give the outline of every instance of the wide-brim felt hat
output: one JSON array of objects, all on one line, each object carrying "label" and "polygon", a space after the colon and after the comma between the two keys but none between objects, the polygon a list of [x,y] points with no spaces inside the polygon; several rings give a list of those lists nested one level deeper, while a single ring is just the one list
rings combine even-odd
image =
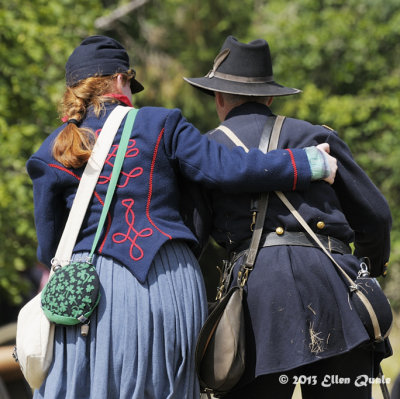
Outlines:
[{"label": "wide-brim felt hat", "polygon": [[[107,36],[95,35],[84,39],[79,46],[74,49],[66,64],[66,84],[69,88],[74,86],[84,79],[95,76],[109,76],[118,73],[124,73],[130,71],[136,72],[130,64],[129,57],[124,47],[116,40]],[[134,77],[130,80],[130,84],[132,93],[138,93],[145,88]]]},{"label": "wide-brim felt hat", "polygon": [[185,81],[208,94],[212,95],[216,92],[221,92],[239,95],[254,96],[282,96],[296,94],[302,91],[298,89],[286,87],[281,85],[274,81],[271,56],[268,43],[262,39],[258,39],[248,43],[239,42],[234,36],[228,36],[223,45],[220,52],[215,59],[213,67],[206,76],[198,78],[184,78]]}]

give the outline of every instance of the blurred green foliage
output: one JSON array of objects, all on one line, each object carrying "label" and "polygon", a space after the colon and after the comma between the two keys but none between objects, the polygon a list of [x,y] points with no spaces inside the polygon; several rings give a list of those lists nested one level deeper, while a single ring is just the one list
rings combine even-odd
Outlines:
[{"label": "blurred green foliage", "polygon": [[[274,112],[332,126],[347,142],[356,158],[388,199],[393,213],[392,253],[389,276],[383,283],[394,304],[399,308],[400,260],[400,207],[397,203],[400,189],[400,135],[400,90],[400,4],[397,0],[300,0],[285,2],[278,0],[245,0],[227,3],[221,0],[143,0],[141,6],[115,19],[111,18],[116,9],[134,2],[126,0],[114,1],[102,0],[15,0],[11,2],[0,0],[0,171],[0,291],[7,292],[9,302],[20,303],[28,287],[20,274],[36,263],[36,251],[31,184],[25,170],[25,162],[45,138],[58,124],[57,106],[64,87],[64,65],[71,51],[84,37],[93,34],[107,34],[120,40],[129,51],[139,79],[147,89],[135,97],[136,106],[155,105],[182,108],[186,117],[204,132],[218,124],[212,97],[204,95],[184,82],[182,76],[201,76],[206,74],[227,35],[232,34],[242,41],[249,41],[262,36],[270,43],[276,80],[284,85],[303,89],[302,94],[277,100],[272,104]],[[110,18],[100,24],[99,17]],[[205,262],[216,264],[208,258]]]},{"label": "blurred green foliage", "polygon": [[13,303],[20,303],[30,287],[27,279],[21,279],[21,274],[36,263],[36,239],[33,217],[32,187],[25,170],[25,161],[59,122],[57,118],[57,103],[63,90],[64,66],[71,49],[93,26],[94,18],[102,13],[102,8],[98,1],[88,0],[83,1],[65,0],[52,1],[34,0],[28,1],[18,0],[10,1],[0,0],[0,7],[0,114],[0,168],[1,172],[0,191],[0,293]]}]

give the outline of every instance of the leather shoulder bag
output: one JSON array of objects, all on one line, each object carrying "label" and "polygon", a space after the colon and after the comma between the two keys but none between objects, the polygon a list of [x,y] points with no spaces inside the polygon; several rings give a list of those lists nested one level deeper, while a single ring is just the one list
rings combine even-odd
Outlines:
[{"label": "leather shoulder bag", "polygon": [[[218,290],[216,302],[212,305],[212,309],[201,330],[197,342],[195,356],[196,369],[202,391],[211,399],[211,394],[215,397],[230,391],[240,381],[245,369],[245,331],[243,307],[243,289],[247,281],[249,274],[253,269],[258,250],[264,223],[268,201],[268,193],[264,193],[258,202],[258,206],[254,211],[255,224],[249,249],[245,255],[238,274],[237,284],[229,289],[230,278],[223,279]],[[262,134],[259,147],[261,151],[266,152],[276,148],[282,123],[284,118],[279,116],[268,119]],[[232,131],[225,126],[218,127],[237,145],[241,146],[248,152],[247,148]],[[233,264],[226,268],[233,270]],[[229,274],[225,272],[225,277]]]}]

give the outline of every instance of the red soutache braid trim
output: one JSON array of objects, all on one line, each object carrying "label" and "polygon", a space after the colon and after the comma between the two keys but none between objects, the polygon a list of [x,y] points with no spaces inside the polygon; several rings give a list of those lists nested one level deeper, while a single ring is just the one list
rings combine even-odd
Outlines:
[{"label": "red soutache braid trim", "polygon": [[68,169],[59,165],[55,164],[48,164],[49,167],[55,168],[65,172],[76,178],[79,182],[81,179],[81,177],[80,177]]},{"label": "red soutache braid trim", "polygon": [[149,189],[147,202],[146,207],[146,215],[149,221],[158,231],[166,236],[170,239],[172,239],[172,237],[168,234],[159,229],[152,220],[150,216],[150,206],[152,194],[153,182],[153,176],[156,159],[161,139],[164,133],[165,128],[163,128],[160,133],[155,147],[154,149],[152,161],[151,165],[151,169],[149,179]]}]

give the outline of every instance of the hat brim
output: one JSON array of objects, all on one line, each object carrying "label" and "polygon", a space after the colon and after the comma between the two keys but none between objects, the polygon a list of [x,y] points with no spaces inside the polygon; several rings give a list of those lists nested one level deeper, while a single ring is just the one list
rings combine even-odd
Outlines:
[{"label": "hat brim", "polygon": [[274,81],[263,83],[246,83],[238,82],[222,79],[215,77],[210,78],[206,77],[198,78],[184,78],[184,80],[196,88],[210,95],[214,95],[214,92],[220,92],[239,95],[252,96],[283,96],[297,94],[301,92],[301,90],[294,88],[290,88],[280,85]]},{"label": "hat brim", "polygon": [[140,83],[134,78],[133,77],[130,81],[130,86],[132,94],[134,94],[143,91],[144,89],[143,85]]}]

